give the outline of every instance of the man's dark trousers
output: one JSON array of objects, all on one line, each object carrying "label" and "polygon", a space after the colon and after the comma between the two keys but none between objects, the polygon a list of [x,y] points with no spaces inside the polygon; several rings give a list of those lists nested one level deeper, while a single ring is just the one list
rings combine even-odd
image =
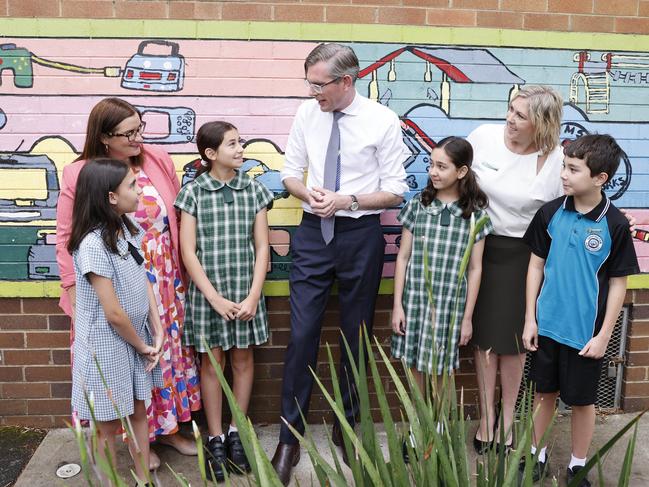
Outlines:
[{"label": "man's dark trousers", "polygon": [[[333,283],[337,279],[341,328],[354,356],[358,357],[360,327],[363,323],[371,334],[375,305],[381,278],[385,245],[379,215],[367,215],[356,219],[348,217],[336,217],[334,238],[327,247],[322,237],[319,217],[304,212],[303,219],[291,241],[292,268],[289,275],[291,316],[291,335],[285,359],[282,395],[282,416],[303,435],[305,429],[299,413],[307,417],[310,398],[314,382],[309,366],[316,370],[322,323],[329,294]],[[340,384],[347,419],[353,426],[358,410],[358,406],[352,370],[341,338]],[[297,440],[282,421],[280,436],[281,443],[295,444]]]}]

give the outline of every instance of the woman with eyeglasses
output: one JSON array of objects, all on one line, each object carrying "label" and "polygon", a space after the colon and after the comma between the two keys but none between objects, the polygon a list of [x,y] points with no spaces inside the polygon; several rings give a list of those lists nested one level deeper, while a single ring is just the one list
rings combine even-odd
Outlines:
[{"label": "woman with eyeglasses", "polygon": [[[74,321],[75,303],[75,276],[72,259],[67,249],[71,228],[71,217],[79,173],[88,160],[107,157],[127,162],[136,176],[138,185],[142,188],[142,195],[133,218],[145,231],[141,249],[148,278],[152,282],[165,335],[160,362],[164,383],[163,387],[153,389],[151,403],[147,408],[150,440],[171,446],[184,455],[197,455],[196,443],[178,433],[179,423],[191,421],[191,412],[201,408],[200,389],[193,349],[184,347],[182,338],[185,309],[185,278],[180,255],[178,238],[179,224],[174,202],[180,187],[172,160],[164,150],[142,144],[145,125],[138,110],[129,103],[118,98],[106,98],[98,103],[90,113],[83,151],[76,161],[64,168],[57,208],[57,233],[56,252],[63,291],[61,295],[60,306]],[[150,461],[151,469],[160,466],[160,460],[152,450]],[[71,330],[71,352],[74,344],[74,326]]]}]

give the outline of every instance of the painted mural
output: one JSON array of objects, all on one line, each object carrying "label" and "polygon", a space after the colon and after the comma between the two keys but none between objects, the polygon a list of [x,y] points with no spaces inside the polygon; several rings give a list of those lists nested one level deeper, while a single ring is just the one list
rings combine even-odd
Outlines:
[{"label": "painted mural", "polygon": [[[303,58],[317,43],[297,41],[247,41],[227,39],[89,38],[3,37],[0,41],[0,284],[2,294],[10,296],[12,286],[46,281],[54,285],[59,276],[55,260],[55,215],[61,172],[81,151],[89,109],[104,96],[119,96],[139,107],[146,122],[145,142],[160,145],[171,154],[183,185],[192,179],[199,159],[193,142],[196,129],[207,120],[226,119],[236,125],[246,140],[244,170],[265,184],[276,196],[270,214],[272,257],[268,275],[269,282],[286,281],[290,265],[289,242],[302,213],[298,202],[284,191],[279,176],[287,137],[295,110],[307,95],[303,82]],[[403,137],[412,154],[404,163],[408,175],[409,199],[425,186],[429,155],[437,140],[450,135],[465,136],[480,123],[503,120],[509,99],[525,84],[549,84],[560,90],[566,102],[561,137],[565,142],[588,132],[608,133],[616,137],[628,155],[605,189],[618,206],[632,209],[641,224],[649,219],[649,52],[593,51],[569,49],[486,46],[353,42],[362,66],[356,88],[364,95],[393,109],[401,117]],[[383,214],[386,244],[385,278],[392,277],[400,232],[395,208]],[[649,233],[640,230],[636,244],[643,272],[649,272]]]}]

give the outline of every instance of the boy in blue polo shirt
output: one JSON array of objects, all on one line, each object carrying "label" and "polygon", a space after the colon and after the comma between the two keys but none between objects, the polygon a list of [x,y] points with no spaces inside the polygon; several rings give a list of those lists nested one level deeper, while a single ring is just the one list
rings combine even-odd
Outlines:
[{"label": "boy in blue polo shirt", "polygon": [[[533,353],[530,378],[536,386],[534,402],[535,417],[532,454],[552,420],[557,395],[572,408],[572,456],[567,471],[568,483],[585,464],[595,425],[595,402],[602,361],[625,296],[627,276],[638,273],[639,269],[627,218],[613,206],[601,189],[614,174],[624,153],[614,139],[607,135],[587,135],[571,143],[564,150],[564,163],[561,175],[565,195],[542,206],[533,219],[524,237],[532,252],[528,269],[526,295],[526,320],[522,339],[525,348]],[[543,447],[533,468],[535,482],[548,469],[547,447]],[[591,486],[585,477],[580,486]]]}]

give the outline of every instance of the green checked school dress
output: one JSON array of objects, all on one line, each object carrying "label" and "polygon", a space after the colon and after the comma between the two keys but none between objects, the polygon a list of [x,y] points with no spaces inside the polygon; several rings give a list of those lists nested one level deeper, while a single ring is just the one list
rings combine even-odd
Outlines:
[{"label": "green checked school dress", "polygon": [[[219,294],[232,301],[239,303],[247,297],[252,283],[255,259],[253,229],[256,215],[273,200],[273,195],[264,185],[238,170],[236,175],[231,181],[224,183],[216,180],[206,172],[182,188],[175,201],[175,207],[197,218],[196,254],[207,276]],[[233,348],[243,348],[264,343],[268,340],[267,312],[263,294],[260,299],[256,314],[251,321],[225,320],[213,308],[191,280],[189,284],[184,337],[187,345],[195,347],[198,352],[207,352],[203,344],[204,338],[210,348],[221,347],[224,351]]]},{"label": "green checked school dress", "polygon": [[[406,331],[404,336],[393,334],[391,351],[395,358],[403,358],[408,366],[423,372],[440,375],[446,371],[451,372],[459,367],[458,343],[466,298],[467,287],[466,274],[458,287],[458,278],[461,262],[470,237],[470,220],[462,218],[462,211],[456,202],[445,204],[436,199],[427,207],[423,206],[420,199],[420,194],[407,203],[398,216],[404,227],[413,233],[411,257],[407,266],[402,302],[406,318]],[[489,221],[476,237],[476,242],[482,239],[494,229]],[[457,313],[454,329],[450,329],[453,310],[457,305]],[[478,209],[474,213],[476,222],[487,213]],[[425,257],[428,265],[428,285],[425,267]],[[434,304],[429,301],[429,288],[432,293]]]}]

